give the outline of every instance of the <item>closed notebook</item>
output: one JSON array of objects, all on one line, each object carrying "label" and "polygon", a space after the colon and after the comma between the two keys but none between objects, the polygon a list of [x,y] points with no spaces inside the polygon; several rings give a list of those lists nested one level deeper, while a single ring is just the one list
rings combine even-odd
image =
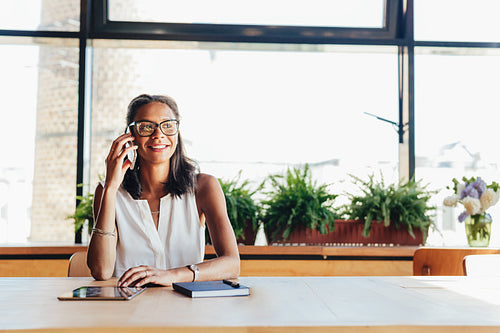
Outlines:
[{"label": "closed notebook", "polygon": [[218,280],[214,281],[208,281],[186,282],[173,283],[173,289],[185,295],[193,298],[204,297],[212,297],[235,296],[247,296],[251,293],[249,287],[239,284],[232,284],[240,287],[235,287],[223,282],[222,280]]}]

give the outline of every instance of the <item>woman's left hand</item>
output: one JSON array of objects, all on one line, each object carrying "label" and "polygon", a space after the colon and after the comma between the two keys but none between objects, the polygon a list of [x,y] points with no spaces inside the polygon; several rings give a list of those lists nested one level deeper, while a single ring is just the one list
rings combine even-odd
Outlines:
[{"label": "woman's left hand", "polygon": [[131,268],[126,271],[119,279],[116,286],[121,287],[134,286],[139,287],[151,283],[153,284],[166,285],[170,284],[172,282],[167,281],[166,275],[166,271],[144,265],[139,266]]}]

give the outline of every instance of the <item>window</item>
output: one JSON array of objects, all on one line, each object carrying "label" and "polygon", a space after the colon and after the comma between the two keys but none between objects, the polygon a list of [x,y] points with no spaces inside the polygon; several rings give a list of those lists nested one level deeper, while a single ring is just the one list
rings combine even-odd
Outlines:
[{"label": "window", "polygon": [[[445,188],[452,185],[451,178],[473,177],[480,176],[489,183],[500,179],[500,157],[496,138],[497,126],[496,115],[498,111],[497,93],[500,89],[500,50],[460,48],[418,48],[415,62],[416,66],[416,134],[416,154],[417,158],[416,175],[438,191],[434,203],[439,206],[437,224],[442,234],[435,233],[429,241],[437,245],[464,245],[465,233],[463,225],[458,223],[457,218],[463,207],[453,209],[442,206],[442,200],[452,193]],[[493,235],[490,244],[499,244],[500,232],[499,228],[492,228]],[[498,204],[487,211],[493,216],[498,216],[500,209]]]},{"label": "window", "polygon": [[96,38],[117,34],[124,38],[142,39],[147,35],[146,39],[189,40],[206,41],[302,43],[325,44],[343,37],[348,41],[365,39],[364,44],[368,40],[381,39],[396,38],[400,4],[399,0],[375,1],[364,0],[348,1],[314,0],[309,2],[276,0],[270,1],[254,1],[247,4],[224,0],[205,1],[193,0],[180,2],[168,1],[129,1],[125,3],[120,1],[94,0],[94,12],[95,16],[92,35]]},{"label": "window", "polygon": [[[387,182],[398,179],[398,169],[415,167],[415,177],[439,192],[433,200],[438,207],[436,223],[441,233],[432,233],[428,240],[431,245],[466,245],[463,227],[456,221],[457,211],[443,209],[441,203],[451,179],[465,175],[477,175],[500,182],[499,161],[489,133],[495,133],[496,95],[500,88],[498,66],[499,52],[498,0],[478,0],[473,7],[466,1],[422,0],[408,3],[404,0],[309,1],[305,10],[298,1],[256,1],[236,6],[230,1],[139,1],[93,0],[89,14],[93,26],[80,25],[80,0],[8,1],[0,3],[1,98],[6,104],[2,110],[3,119],[17,124],[0,131],[5,159],[0,159],[0,242],[47,241],[69,241],[73,239],[73,224],[66,217],[74,211],[77,183],[84,182],[88,190],[93,191],[99,175],[104,174],[104,161],[110,142],[124,130],[126,108],[130,99],[143,92],[171,94],[179,104],[182,117],[181,129],[189,155],[199,161],[202,171],[230,179],[243,169],[243,176],[257,183],[270,173],[283,171],[290,166],[309,163],[317,181],[331,183],[336,194],[349,189],[348,173],[363,177],[381,172]],[[366,112],[396,123],[409,118],[404,144],[398,144],[398,134],[388,122],[379,121]],[[500,231],[495,228],[491,244],[500,245]],[[414,39],[408,26],[409,16],[414,18]],[[409,85],[398,86],[398,78],[409,77]],[[406,49],[409,61],[403,64],[397,63]],[[408,97],[409,103],[402,103],[401,96]],[[18,127],[23,129],[22,136],[16,135]]]},{"label": "window", "polygon": [[477,0],[472,3],[465,0],[419,0],[415,2],[415,39],[425,41],[473,42],[500,42],[500,21],[497,16],[500,11],[500,0]]},{"label": "window", "polygon": [[[245,44],[174,42],[136,43],[96,40],[94,44],[93,85],[95,92],[93,106],[92,142],[93,180],[104,172],[103,160],[109,151],[109,145],[125,127],[126,108],[129,101],[139,93],[168,94],[175,98],[179,105],[182,118],[180,131],[186,141],[188,154],[200,163],[202,171],[228,179],[235,177],[241,169],[242,176],[258,183],[271,173],[285,171],[287,167],[308,163],[318,179],[327,183],[338,183],[349,173],[361,176],[383,170],[388,180],[397,177],[398,152],[397,133],[389,126],[365,114],[369,111],[384,117],[397,120],[397,47],[354,47],[322,45]],[[335,190],[340,190],[343,184],[335,185]],[[367,98],[356,98],[361,93]],[[125,64],[128,71],[122,71]]]},{"label": "window", "polygon": [[0,64],[2,75],[0,82],[0,97],[3,102],[1,139],[3,157],[0,163],[0,183],[1,193],[0,202],[3,212],[0,222],[0,242],[17,242],[47,240],[60,241],[73,239],[73,229],[66,217],[73,212],[75,200],[77,105],[78,89],[78,52],[76,40],[45,39],[41,38],[34,41],[30,38],[4,38],[0,38],[0,51],[3,60]]},{"label": "window", "polygon": [[68,0],[64,1],[56,0],[2,0],[0,3],[0,29],[21,30],[35,30],[58,31],[79,31],[80,27],[80,4],[79,0]]},{"label": "window", "polygon": [[225,24],[260,25],[303,26],[383,28],[384,19],[384,7],[385,1],[363,0],[311,0],[307,2],[294,0],[257,0],[248,2],[221,0],[208,1],[200,0],[186,0],[181,2],[170,0],[140,0],[125,2],[118,0],[109,0],[109,20],[114,21],[145,22],[180,23]]}]

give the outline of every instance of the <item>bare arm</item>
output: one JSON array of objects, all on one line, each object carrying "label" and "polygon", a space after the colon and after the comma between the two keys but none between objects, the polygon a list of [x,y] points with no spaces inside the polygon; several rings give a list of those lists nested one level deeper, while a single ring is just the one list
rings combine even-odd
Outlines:
[{"label": "bare arm", "polygon": [[[235,278],[239,276],[240,266],[240,260],[235,236],[227,214],[224,196],[217,179],[209,175],[201,174],[198,180],[198,186],[196,197],[198,208],[206,218],[206,222],[210,232],[212,242],[218,258],[211,259],[198,264],[199,270],[199,275],[198,280],[214,280]],[[151,283],[165,285],[169,285],[173,282],[189,281],[193,281],[193,273],[186,267],[182,267],[171,269],[166,271],[147,266],[141,266],[132,268],[125,272],[118,282],[119,286],[135,285],[139,286]]]},{"label": "bare arm", "polygon": [[211,238],[217,257],[206,261],[199,265],[200,270],[199,277],[200,280],[209,280],[229,278],[235,278],[239,276],[240,270],[240,260],[235,236],[228,216],[223,192],[216,178],[202,173],[199,177],[199,183],[197,197],[197,203],[202,211],[205,215]]},{"label": "bare arm", "polygon": [[[117,236],[93,233],[88,247],[87,263],[94,278],[98,280],[106,280],[112,277],[114,269],[116,257],[116,252]],[[95,218],[95,228],[108,232],[114,232],[116,235],[115,216],[115,206],[116,192],[108,190],[105,191],[102,185],[98,185],[95,192],[93,209]]]},{"label": "bare arm", "polygon": [[[125,143],[133,140],[133,137],[129,134],[122,135],[113,142],[110,152],[106,160],[107,168],[105,186],[99,185],[96,189],[94,197],[93,210],[95,223],[94,228],[101,230],[101,233],[93,232],[88,248],[87,263],[91,271],[93,277],[98,280],[106,280],[112,277],[115,265],[117,237],[115,219],[115,212],[116,194],[126,171],[131,165],[130,161],[123,162],[127,152],[132,149],[136,149],[135,146],[123,150]],[[115,232],[115,236],[109,234]]]}]

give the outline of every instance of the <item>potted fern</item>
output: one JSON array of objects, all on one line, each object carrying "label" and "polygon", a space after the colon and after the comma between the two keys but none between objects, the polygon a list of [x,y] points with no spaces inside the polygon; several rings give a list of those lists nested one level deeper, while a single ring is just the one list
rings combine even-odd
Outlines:
[{"label": "potted fern", "polygon": [[76,196],[79,201],[74,213],[66,218],[74,220],[75,233],[77,234],[82,232],[85,221],[88,221],[88,233],[90,236],[94,224],[93,209],[93,200],[94,196],[93,193],[88,193],[87,195],[81,196]]},{"label": "potted fern", "polygon": [[386,185],[383,178],[377,182],[372,174],[366,181],[354,176],[351,176],[360,189],[361,194],[347,194],[350,202],[341,208],[341,214],[350,224],[357,223],[364,239],[359,238],[357,242],[364,244],[382,244],[417,245],[424,244],[427,236],[428,230],[432,223],[429,213],[436,209],[428,204],[434,191],[427,190],[427,185],[423,186],[418,182],[411,180],[407,182],[402,181],[397,184]]},{"label": "potted fern", "polygon": [[315,239],[319,235],[326,235],[334,230],[336,214],[333,203],[337,195],[331,194],[327,191],[327,184],[319,185],[312,179],[309,167],[307,163],[303,168],[288,169],[284,175],[278,174],[268,176],[267,180],[270,184],[270,190],[264,194],[268,197],[262,201],[263,211],[261,219],[267,236],[270,242],[283,242],[312,244],[323,243],[321,239]]},{"label": "potted fern", "polygon": [[[247,180],[241,180],[241,170],[236,178],[231,180],[219,179],[218,180],[224,194],[228,215],[238,243],[248,245],[252,245],[254,244],[258,226],[258,219],[260,207],[254,199],[253,197],[258,190],[259,189],[251,190],[250,187],[250,182]],[[210,238],[207,231],[206,238],[208,243],[210,243]]]},{"label": "potted fern", "polygon": [[[66,218],[74,220],[75,234],[75,242],[81,244],[83,227],[87,220],[88,233],[89,237],[91,235],[94,224],[93,206],[94,194],[90,192],[82,196],[76,196],[76,199],[79,201],[74,213]],[[98,178],[101,182],[105,177],[99,173]],[[78,187],[83,187],[85,184],[79,184]]]}]

